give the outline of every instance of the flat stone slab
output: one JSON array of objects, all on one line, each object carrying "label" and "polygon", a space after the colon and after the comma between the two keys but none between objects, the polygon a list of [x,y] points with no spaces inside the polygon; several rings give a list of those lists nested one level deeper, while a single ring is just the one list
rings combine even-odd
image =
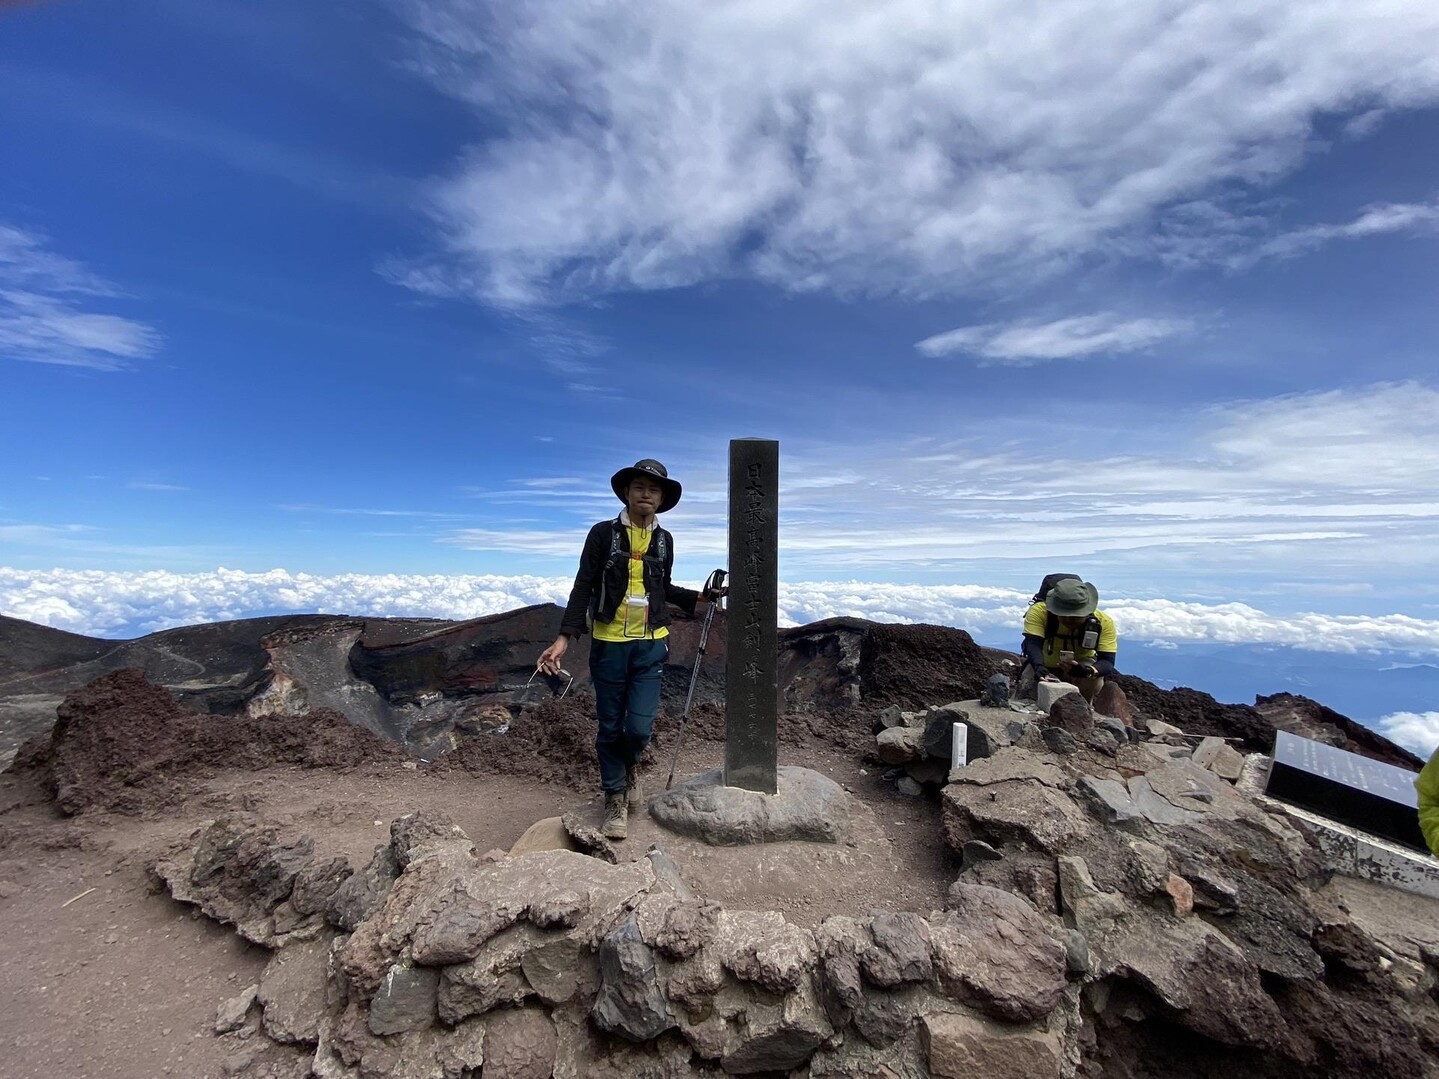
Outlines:
[{"label": "flat stone slab", "polygon": [[1047,712],[1060,697],[1080,692],[1078,686],[1068,682],[1040,682],[1037,686],[1037,702],[1040,710]]},{"label": "flat stone slab", "polygon": [[660,825],[673,832],[694,838],[716,847],[797,840],[837,844],[845,839],[849,826],[849,798],[837,783],[810,769],[784,765],[778,769],[777,790],[774,796],[723,784],[723,769],[715,769],[691,778],[649,801],[649,813]]},{"label": "flat stone slab", "polygon": [[1139,814],[1152,823],[1160,825],[1182,825],[1197,824],[1205,818],[1203,812],[1179,807],[1155,791],[1146,777],[1131,777],[1128,781],[1128,788],[1131,799]]},{"label": "flat stone slab", "polygon": [[1018,779],[1032,779],[1052,788],[1064,788],[1067,784],[1067,778],[1063,770],[1047,758],[1013,747],[1003,747],[995,755],[979,759],[963,767],[949,770],[948,781],[984,785]]},{"label": "flat stone slab", "polygon": [[1119,781],[1085,775],[1079,778],[1078,791],[1087,798],[1102,820],[1107,823],[1121,826],[1129,823],[1142,814],[1142,810],[1135,804],[1125,784]]}]

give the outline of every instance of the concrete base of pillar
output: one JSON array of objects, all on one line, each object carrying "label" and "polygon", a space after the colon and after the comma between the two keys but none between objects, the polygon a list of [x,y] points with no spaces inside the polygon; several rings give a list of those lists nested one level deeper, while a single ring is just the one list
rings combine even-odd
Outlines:
[{"label": "concrete base of pillar", "polygon": [[1403,847],[1285,803],[1280,803],[1289,815],[1303,821],[1311,827],[1327,866],[1342,875],[1371,881],[1432,898],[1439,898],[1439,860],[1422,853]]}]

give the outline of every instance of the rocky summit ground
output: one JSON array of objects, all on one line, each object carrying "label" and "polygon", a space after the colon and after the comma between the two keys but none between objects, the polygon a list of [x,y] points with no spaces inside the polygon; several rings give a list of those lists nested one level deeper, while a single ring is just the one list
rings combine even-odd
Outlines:
[{"label": "rocky summit ground", "polygon": [[[471,624],[316,618],[202,626],[135,642],[98,642],[2,620],[0,723],[19,718],[34,734],[0,778],[0,1076],[758,1075],[1423,1076],[1439,1072],[1439,903],[1326,873],[1304,826],[1258,794],[1241,766],[1284,728],[1396,763],[1414,763],[1401,749],[1313,702],[1282,695],[1242,707],[1124,677],[1133,715],[1105,721],[1060,705],[1050,714],[977,705],[985,680],[1015,663],[954,630],[833,620],[782,634],[780,762],[817,770],[849,794],[850,824],[844,843],[714,847],[669,833],[639,812],[624,843],[598,839],[590,703],[582,677],[566,700],[520,688],[556,612],[533,608]],[[683,779],[723,760],[723,653],[713,638],[676,771]],[[680,621],[645,783],[653,794],[665,786],[698,626]],[[952,778],[939,757],[941,735],[961,712],[972,726],[972,764]]]}]

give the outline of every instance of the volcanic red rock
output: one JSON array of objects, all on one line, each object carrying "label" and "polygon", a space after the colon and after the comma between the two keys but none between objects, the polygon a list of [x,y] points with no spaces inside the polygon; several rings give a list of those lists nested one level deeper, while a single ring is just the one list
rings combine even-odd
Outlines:
[{"label": "volcanic red rock", "polygon": [[157,810],[184,797],[189,778],[211,767],[260,768],[289,763],[311,768],[350,768],[366,762],[401,761],[407,757],[400,747],[354,725],[338,712],[319,711],[298,717],[283,716],[241,717],[201,715],[181,708],[167,690],[149,682],[139,669],[127,668],[103,676],[65,698],[49,740],[31,740],[22,761],[50,781],[58,808],[71,815],[96,807],[127,814]]}]

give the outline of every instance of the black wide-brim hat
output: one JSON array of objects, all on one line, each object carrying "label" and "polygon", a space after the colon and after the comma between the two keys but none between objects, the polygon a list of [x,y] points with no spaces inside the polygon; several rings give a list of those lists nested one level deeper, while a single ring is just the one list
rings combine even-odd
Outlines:
[{"label": "black wide-brim hat", "polygon": [[682,495],[682,485],[676,480],[669,477],[665,468],[659,461],[652,459],[642,459],[633,466],[621,469],[612,476],[611,485],[615,494],[623,502],[627,501],[625,492],[630,482],[637,477],[651,479],[658,483],[662,491],[661,503],[656,512],[665,512],[677,505]]}]

